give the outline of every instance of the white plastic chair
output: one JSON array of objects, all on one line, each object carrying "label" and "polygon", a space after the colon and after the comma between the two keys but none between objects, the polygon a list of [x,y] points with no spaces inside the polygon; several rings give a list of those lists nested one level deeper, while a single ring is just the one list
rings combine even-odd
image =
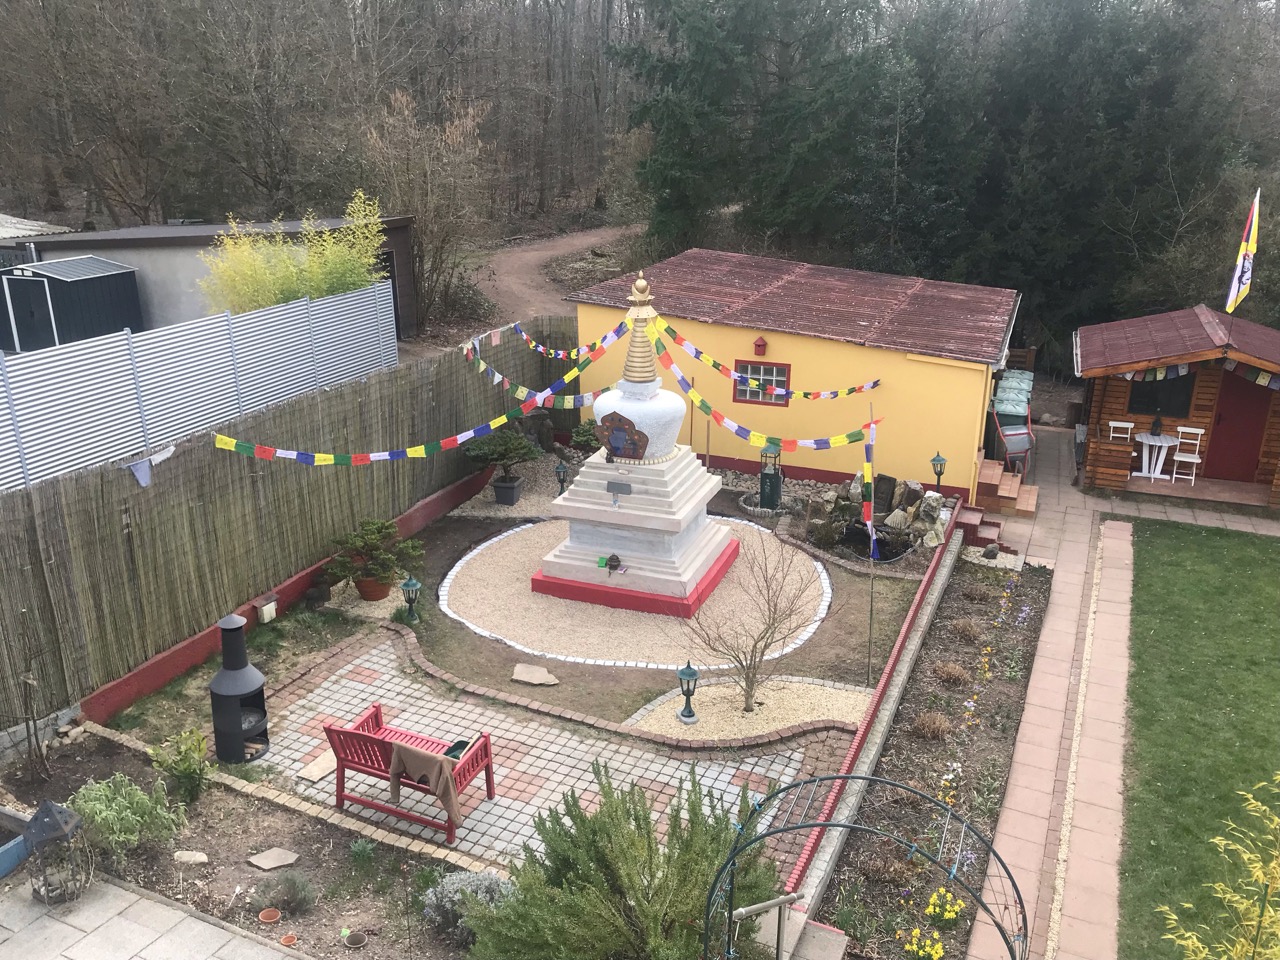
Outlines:
[{"label": "white plastic chair", "polygon": [[[1189,479],[1194,488],[1197,467],[1201,462],[1199,451],[1205,430],[1202,428],[1180,427],[1176,428],[1178,433],[1178,443],[1173,454],[1173,464],[1171,482],[1175,483],[1178,478]],[[1180,464],[1188,465],[1187,472],[1179,472]]]},{"label": "white plastic chair", "polygon": [[1135,423],[1133,422],[1109,421],[1109,440],[1114,440],[1131,441]]}]

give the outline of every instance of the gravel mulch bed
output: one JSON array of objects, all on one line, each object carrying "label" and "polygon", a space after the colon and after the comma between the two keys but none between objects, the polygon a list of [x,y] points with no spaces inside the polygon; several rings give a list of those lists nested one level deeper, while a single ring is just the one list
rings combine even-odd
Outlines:
[{"label": "gravel mulch bed", "polygon": [[[515,506],[506,506],[496,503],[493,490],[488,485],[472,498],[451,511],[452,516],[511,519],[548,517],[552,515],[552,501],[559,496],[559,484],[555,477],[555,466],[561,461],[555,454],[547,454],[538,460],[518,465],[513,472],[524,480],[520,499]],[[570,483],[577,469],[570,467]]]},{"label": "gravel mulch bed", "polygon": [[[567,521],[549,521],[531,526],[493,543],[455,567],[447,604],[455,614],[513,643],[547,655],[666,665],[692,660],[698,664],[723,665],[724,659],[712,660],[696,646],[678,618],[609,608],[532,593],[529,578],[540,567],[541,559],[569,535]],[[708,615],[728,624],[747,621],[756,608],[747,598],[745,581],[738,574],[739,560],[703,606]],[[734,523],[732,528],[744,551],[763,548],[763,537],[772,535],[748,524]],[[816,618],[823,600],[821,585],[815,581],[805,597]],[[802,566],[798,563],[792,576],[800,576]]]},{"label": "gravel mulch bed", "polygon": [[677,712],[683,708],[683,697],[674,697],[659,705],[636,722],[637,729],[666,735],[711,740],[724,740],[765,734],[804,722],[830,719],[855,724],[863,720],[870,698],[866,691],[791,680],[775,679],[762,684],[755,691],[756,709],[750,713],[743,712],[743,694],[736,683],[700,684],[691,703],[699,719],[697,725],[686,725],[677,718]]}]

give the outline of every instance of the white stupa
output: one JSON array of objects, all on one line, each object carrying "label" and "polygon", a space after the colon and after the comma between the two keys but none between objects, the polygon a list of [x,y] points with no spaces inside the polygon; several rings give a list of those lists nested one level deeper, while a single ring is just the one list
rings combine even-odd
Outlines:
[{"label": "white stupa", "polygon": [[687,409],[682,397],[663,388],[645,327],[654,316],[648,284],[640,273],[630,295],[632,331],[621,382],[595,401],[596,422],[603,427],[605,446],[588,458],[570,488],[553,502],[552,516],[570,521],[570,536],[545,557],[531,584],[535,592],[619,608],[690,617],[715,588],[736,558],[739,545],[727,526],[709,521],[705,507],[721,487],[721,479],[709,473],[688,446],[676,444]]}]

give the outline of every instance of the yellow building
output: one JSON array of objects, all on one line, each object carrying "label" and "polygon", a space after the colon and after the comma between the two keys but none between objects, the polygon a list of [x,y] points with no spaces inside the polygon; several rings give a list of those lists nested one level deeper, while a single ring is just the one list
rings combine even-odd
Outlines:
[{"label": "yellow building", "polygon": [[[715,410],[749,430],[784,439],[822,439],[859,429],[873,417],[880,421],[875,449],[875,473],[934,484],[930,461],[939,451],[948,460],[942,487],[974,499],[993,373],[1004,365],[1019,298],[1016,291],[862,272],[696,248],[645,269],[656,310],[684,340],[723,365],[767,385],[797,392],[790,396],[772,394],[726,376],[663,336],[677,366]],[[681,439],[715,466],[755,473],[761,451],[691,406]],[[566,298],[576,303],[580,343],[594,342],[622,322],[634,274],[589,287]],[[864,453],[861,442],[827,449],[798,448],[782,453],[783,473],[792,478],[839,482],[861,469]],[[598,389],[619,379],[626,351],[613,349],[583,372],[583,391]],[[879,380],[876,388],[832,399],[806,399],[799,392],[840,390]],[[681,390],[670,369],[662,372],[668,389]]]}]

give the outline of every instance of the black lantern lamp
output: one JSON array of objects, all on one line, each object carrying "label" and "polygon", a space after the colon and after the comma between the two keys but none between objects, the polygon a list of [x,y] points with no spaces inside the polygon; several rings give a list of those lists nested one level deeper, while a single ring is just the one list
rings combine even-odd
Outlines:
[{"label": "black lantern lamp", "polygon": [[947,460],[941,456],[940,451],[930,461],[936,480],[936,491],[940,493],[941,479],[945,471]]},{"label": "black lantern lamp", "polygon": [[407,620],[411,623],[416,623],[421,620],[416,613],[415,606],[420,594],[422,584],[410,575],[400,586],[404,600],[408,608]]},{"label": "black lantern lamp", "polygon": [[777,510],[781,507],[782,487],[782,476],[779,462],[781,450],[777,444],[769,443],[761,449],[760,490],[759,499],[761,509]]},{"label": "black lantern lamp", "polygon": [[684,708],[676,714],[681,722],[690,725],[696,723],[698,719],[691,706],[691,699],[695,692],[700,674],[698,670],[691,665],[691,661],[687,661],[686,666],[677,670],[677,676],[679,681],[681,694],[686,698]]},{"label": "black lantern lamp", "polygon": [[559,491],[560,495],[564,495],[569,471],[566,465],[563,461],[558,461],[554,469],[555,477],[559,484]]},{"label": "black lantern lamp", "polygon": [[91,849],[81,835],[82,819],[75,811],[46,799],[40,803],[22,835],[29,853],[26,866],[34,898],[46,904],[54,904],[77,900],[93,878],[93,858]]}]

